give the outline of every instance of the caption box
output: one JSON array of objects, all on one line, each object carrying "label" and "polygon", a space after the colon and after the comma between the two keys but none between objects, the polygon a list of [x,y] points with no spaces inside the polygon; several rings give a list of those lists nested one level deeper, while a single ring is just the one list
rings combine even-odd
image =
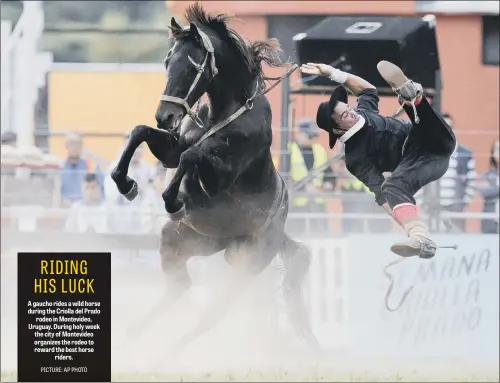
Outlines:
[{"label": "caption box", "polygon": [[89,382],[111,382],[111,253],[18,253],[18,382],[55,382],[59,381],[72,382],[82,381]]}]

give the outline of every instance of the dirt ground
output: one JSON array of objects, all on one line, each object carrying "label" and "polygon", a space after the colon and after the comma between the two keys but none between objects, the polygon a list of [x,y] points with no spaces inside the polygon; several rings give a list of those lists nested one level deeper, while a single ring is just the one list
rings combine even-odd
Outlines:
[{"label": "dirt ground", "polygon": [[[233,309],[228,317],[216,328],[189,346],[181,354],[172,346],[179,337],[194,326],[207,299],[200,288],[195,287],[179,304],[175,311],[161,318],[153,325],[149,326],[138,341],[130,342],[125,335],[126,328],[147,311],[161,295],[163,283],[161,272],[145,268],[141,271],[113,273],[112,310],[112,361],[113,381],[321,381],[446,381],[499,382],[498,363],[487,365],[468,364],[463,361],[436,362],[419,360],[379,360],[356,357],[341,345],[318,355],[314,354],[298,341],[290,328],[277,326],[275,319],[278,312],[273,304],[272,294],[267,294],[257,283]],[[2,381],[16,381],[17,352],[16,347],[16,295],[15,262],[2,262],[2,309],[1,313]],[[222,276],[217,282],[222,283]]]}]

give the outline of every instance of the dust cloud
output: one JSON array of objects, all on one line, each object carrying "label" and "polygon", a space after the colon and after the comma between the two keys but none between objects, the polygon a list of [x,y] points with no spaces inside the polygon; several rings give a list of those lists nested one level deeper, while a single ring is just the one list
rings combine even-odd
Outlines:
[{"label": "dust cloud", "polygon": [[[112,289],[112,361],[113,381],[211,380],[226,381],[291,381],[295,380],[322,381],[389,381],[409,379],[426,381],[454,379],[473,381],[498,381],[498,366],[482,366],[451,362],[446,365],[429,361],[411,361],[405,362],[360,358],[352,355],[342,342],[318,355],[300,341],[284,317],[283,305],[278,298],[279,279],[276,267],[272,265],[252,283],[250,287],[233,306],[226,317],[213,329],[186,347],[181,353],[174,343],[195,326],[203,310],[227,285],[231,270],[220,253],[211,257],[207,267],[200,257],[193,258],[188,265],[194,286],[183,297],[172,310],[157,318],[154,324],[146,326],[139,340],[130,340],[126,330],[147,312],[160,298],[166,286],[159,265],[146,264],[134,266],[126,263],[127,255],[120,261],[113,254]],[[1,269],[1,352],[2,381],[15,381],[17,358],[16,338],[17,334],[16,270],[17,266],[15,253],[3,253]],[[339,327],[339,339],[345,339],[341,331],[348,331]]]}]

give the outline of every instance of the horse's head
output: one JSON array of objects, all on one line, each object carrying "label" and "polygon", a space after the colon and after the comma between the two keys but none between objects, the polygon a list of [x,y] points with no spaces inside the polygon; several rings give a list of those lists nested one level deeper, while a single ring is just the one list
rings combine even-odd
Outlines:
[{"label": "horse's head", "polygon": [[[162,96],[156,115],[159,128],[177,130],[183,117],[187,114],[201,127],[202,123],[191,109],[204,93],[209,93],[212,111],[221,110],[231,102],[243,103],[265,87],[261,62],[277,67],[282,65],[280,58],[281,49],[277,40],[256,41],[249,44],[233,30],[228,27],[229,15],[225,14],[210,15],[205,12],[198,2],[186,8],[185,18],[191,24],[186,28],[181,28],[172,17],[170,28],[175,42],[165,59],[165,66],[167,73],[167,84]],[[218,59],[216,67],[216,54]]]},{"label": "horse's head", "polygon": [[165,67],[167,75],[166,87],[160,99],[160,104],[156,112],[156,120],[160,129],[177,129],[186,114],[190,114],[197,123],[202,124],[191,111],[192,106],[197,102],[206,91],[211,80],[217,73],[213,46],[207,35],[192,22],[189,28],[182,29],[177,23],[173,17],[170,26],[175,43],[165,58]]}]

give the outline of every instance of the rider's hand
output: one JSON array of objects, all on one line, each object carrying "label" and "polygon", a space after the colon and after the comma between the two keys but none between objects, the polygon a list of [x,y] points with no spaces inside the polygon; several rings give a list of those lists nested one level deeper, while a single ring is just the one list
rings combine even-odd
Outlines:
[{"label": "rider's hand", "polygon": [[329,77],[333,71],[334,68],[328,65],[324,64],[310,63],[306,63],[308,64],[303,64],[300,69],[301,69],[302,73],[306,73],[306,74],[322,76]]},{"label": "rider's hand", "polygon": [[323,64],[312,63],[308,63],[301,66],[301,71],[306,74],[322,76],[327,77],[336,82],[340,84],[344,84],[347,79],[347,73],[333,67],[329,65]]}]

